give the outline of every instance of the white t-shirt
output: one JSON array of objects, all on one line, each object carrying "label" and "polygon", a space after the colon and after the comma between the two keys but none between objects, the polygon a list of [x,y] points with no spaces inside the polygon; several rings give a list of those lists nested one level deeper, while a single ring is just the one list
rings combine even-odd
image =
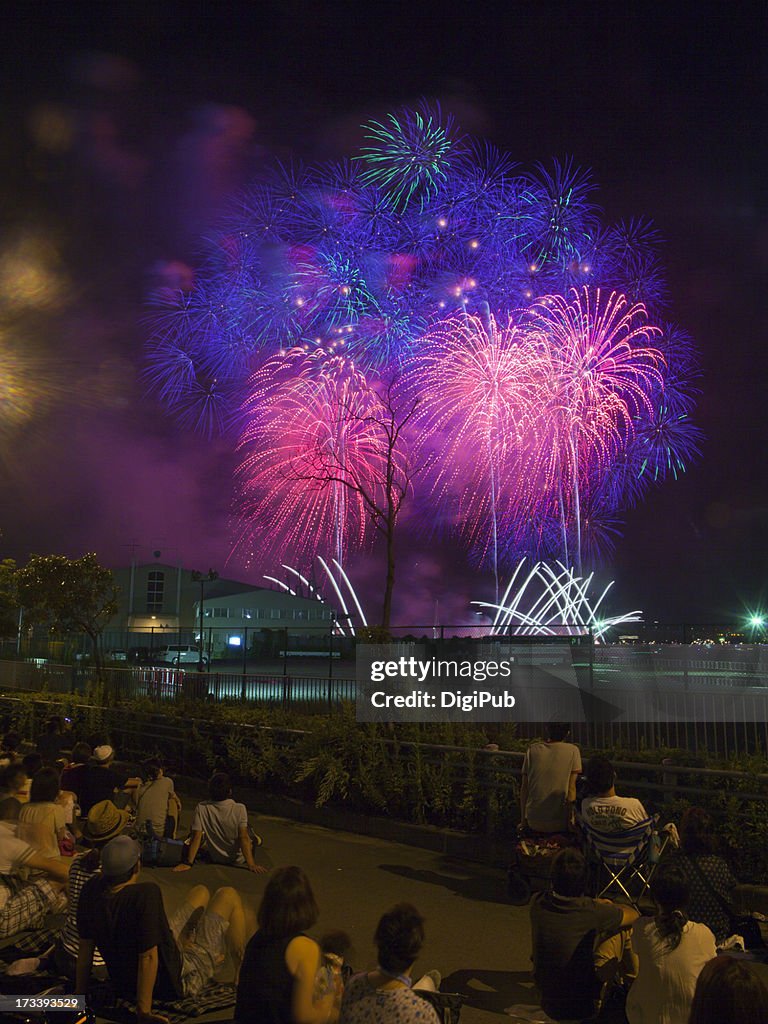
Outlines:
[{"label": "white t-shirt", "polygon": [[36,851],[25,841],[17,837],[15,823],[0,821],[0,875],[11,875],[16,873]]},{"label": "white t-shirt", "polygon": [[213,862],[220,863],[245,863],[239,844],[239,833],[241,828],[248,827],[247,811],[244,804],[236,802],[231,798],[220,801],[204,801],[198,804],[194,810],[191,825],[191,831],[202,831],[206,840],[206,847]]},{"label": "white t-shirt", "polygon": [[640,801],[635,798],[614,795],[609,797],[588,797],[583,800],[581,808],[581,816],[584,821],[598,832],[613,833],[631,829],[646,820],[649,816]]},{"label": "white t-shirt", "polygon": [[523,773],[528,777],[528,793],[525,811],[525,817],[531,829],[542,832],[562,832],[568,827],[567,793],[572,774],[582,770],[580,751],[573,743],[559,742],[534,742],[526,752],[523,765]]},{"label": "white t-shirt", "polygon": [[634,924],[632,932],[632,946],[639,959],[639,971],[627,997],[626,1012],[630,1024],[687,1024],[697,979],[704,965],[716,956],[715,936],[705,924],[686,922],[679,947],[670,951],[666,943],[661,941],[653,919],[642,918]]},{"label": "white t-shirt", "polygon": [[51,802],[33,802],[23,805],[20,811],[17,832],[18,838],[35,847],[44,856],[50,858],[59,856],[58,835],[66,826],[66,812],[62,804]]}]

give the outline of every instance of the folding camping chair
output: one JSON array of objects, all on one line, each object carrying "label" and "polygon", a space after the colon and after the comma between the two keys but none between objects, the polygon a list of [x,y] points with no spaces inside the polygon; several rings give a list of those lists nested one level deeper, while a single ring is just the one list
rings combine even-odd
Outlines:
[{"label": "folding camping chair", "polygon": [[[635,908],[639,910],[639,903],[648,890],[656,865],[670,838],[668,833],[659,833],[657,827],[659,815],[645,819],[632,828],[610,832],[599,831],[579,817],[578,821],[584,840],[588,859],[597,865],[596,898],[602,898],[610,891],[618,889]],[[632,895],[631,890],[637,882],[641,891],[636,895]],[[608,881],[600,888],[602,871],[607,875]]]}]

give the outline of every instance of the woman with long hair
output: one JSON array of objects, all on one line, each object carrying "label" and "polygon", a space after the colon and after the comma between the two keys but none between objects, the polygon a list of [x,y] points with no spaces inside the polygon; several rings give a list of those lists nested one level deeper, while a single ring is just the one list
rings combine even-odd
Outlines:
[{"label": "woman with long hair", "polygon": [[238,982],[235,1019],[240,1024],[258,1021],[262,1024],[325,1024],[338,1020],[338,1004],[340,992],[336,989],[322,994],[316,989],[316,977],[321,964],[321,951],[318,943],[304,933],[318,921],[319,912],[309,880],[301,868],[293,866],[276,869],[267,884],[257,915],[258,929],[246,946]]},{"label": "woman with long hair", "polygon": [[747,964],[727,956],[720,956],[706,964],[702,970],[697,981],[688,1024],[764,1024],[768,1024],[768,989],[757,972]]},{"label": "woman with long hair", "polygon": [[633,926],[632,945],[638,960],[638,975],[627,997],[626,1012],[630,1024],[687,1024],[697,978],[704,965],[716,955],[714,935],[706,925],[689,921],[686,911],[690,890],[686,877],[678,864],[671,858],[660,863],[651,882],[651,893],[657,908],[655,916],[640,918]]}]

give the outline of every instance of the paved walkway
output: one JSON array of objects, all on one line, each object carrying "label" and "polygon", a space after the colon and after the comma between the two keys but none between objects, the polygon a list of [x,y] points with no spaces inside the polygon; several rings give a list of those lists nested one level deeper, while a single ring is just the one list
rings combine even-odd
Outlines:
[{"label": "paved walkway", "polygon": [[[427,938],[418,969],[437,968],[443,974],[443,990],[460,992],[468,998],[462,1013],[462,1024],[492,1024],[505,1020],[504,1009],[512,1004],[537,1002],[529,971],[530,937],[527,908],[512,907],[504,901],[504,873],[472,864],[446,861],[442,856],[420,849],[270,817],[251,818],[265,844],[257,853],[263,863],[272,866],[298,864],[309,874],[322,915],[313,933],[318,937],[326,930],[342,928],[350,934],[354,947],[349,959],[356,969],[370,968],[376,963],[372,937],[380,914],[398,901],[411,901],[425,915]],[[167,869],[144,869],[142,877],[159,881],[171,912],[186,889],[194,883],[205,883],[212,891],[219,885],[235,885],[255,913],[268,876],[197,863],[191,871],[176,874]],[[184,825],[188,822],[192,799],[185,799]]]}]

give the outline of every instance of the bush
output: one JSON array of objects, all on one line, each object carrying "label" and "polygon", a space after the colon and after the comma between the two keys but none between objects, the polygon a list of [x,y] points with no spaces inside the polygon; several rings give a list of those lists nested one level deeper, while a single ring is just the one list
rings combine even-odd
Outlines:
[{"label": "bush", "polygon": [[[169,702],[159,712],[156,704],[145,699],[124,701],[113,707],[102,706],[103,694],[94,690],[90,701],[65,695],[17,694],[3,698],[0,707],[26,737],[38,736],[51,713],[69,715],[82,733],[108,732],[121,754],[137,759],[160,752],[175,770],[204,777],[225,761],[236,781],[315,804],[340,806],[364,814],[382,814],[397,820],[511,838],[519,817],[518,761],[482,750],[491,739],[505,750],[524,750],[530,741],[518,739],[511,725],[489,727],[469,723],[389,724],[356,722],[352,705],[343,706],[337,714],[320,716],[229,703]],[[660,810],[664,819],[679,821],[683,809],[692,802],[705,807],[715,816],[727,855],[741,881],[761,881],[768,876],[768,798],[745,799],[737,794],[759,792],[756,777],[766,772],[765,757],[709,760],[678,750],[600,750],[614,761],[633,762],[637,767],[622,771],[621,791],[641,794],[647,807]],[[700,774],[674,777],[674,765],[740,771],[736,776]],[[650,768],[664,761],[670,765],[663,787],[647,796],[640,782],[660,783],[659,774]],[[686,786],[698,789],[697,794],[680,793]],[[582,750],[584,760],[597,751]]]}]

